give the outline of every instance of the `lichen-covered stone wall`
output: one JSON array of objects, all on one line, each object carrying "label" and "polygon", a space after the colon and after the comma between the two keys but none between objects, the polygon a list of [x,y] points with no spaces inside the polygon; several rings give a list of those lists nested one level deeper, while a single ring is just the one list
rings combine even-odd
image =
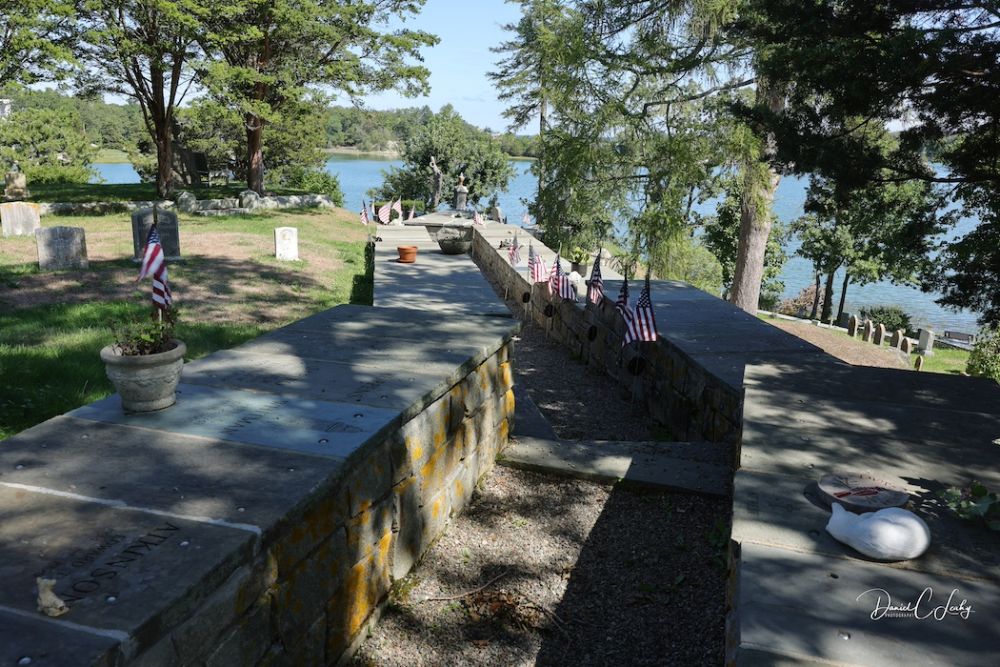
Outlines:
[{"label": "lichen-covered stone wall", "polygon": [[598,307],[550,297],[544,282],[532,285],[510,265],[505,251],[498,251],[481,233],[476,233],[473,249],[474,259],[485,273],[523,307],[523,314],[532,319],[552,337],[589,364],[606,372],[636,400],[643,401],[655,420],[669,429],[672,437],[687,441],[739,442],[742,417],[742,392],[733,388],[704,368],[677,346],[662,337],[655,343],[639,343],[623,348],[622,339],[624,323],[608,298]]}]

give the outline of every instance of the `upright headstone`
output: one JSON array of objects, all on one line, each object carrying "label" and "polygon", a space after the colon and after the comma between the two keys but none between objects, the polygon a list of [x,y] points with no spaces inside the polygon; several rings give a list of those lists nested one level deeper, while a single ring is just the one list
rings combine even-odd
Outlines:
[{"label": "upright headstone", "polygon": [[915,358],[914,366],[916,371],[921,371],[923,367],[924,363],[924,357],[919,355]]},{"label": "upright headstone", "polygon": [[921,355],[931,356],[935,353],[933,351],[935,340],[935,334],[933,330],[925,329],[920,329],[917,350]]},{"label": "upright headstone", "polygon": [[890,342],[891,347],[897,349],[901,349],[903,341],[905,338],[905,331],[901,329],[897,329],[892,335]]},{"label": "upright headstone", "polygon": [[453,208],[459,211],[465,210],[467,203],[468,193],[468,189],[464,184],[464,173],[459,175],[459,185],[456,186],[454,191]]},{"label": "upright headstone", "polygon": [[20,202],[0,203],[0,226],[2,226],[2,233],[3,237],[22,236],[32,236],[40,226],[39,204]]},{"label": "upright headstone", "polygon": [[257,192],[248,189],[239,193],[239,206],[246,209],[253,210],[259,207],[261,197]]},{"label": "upright headstone", "polygon": [[872,340],[873,344],[880,346],[884,344],[885,339],[886,335],[886,329],[884,324],[879,323],[876,328]]},{"label": "upright headstone", "polygon": [[837,326],[844,328],[848,328],[850,320],[853,316],[852,314],[845,312],[841,312],[837,320]]},{"label": "upright headstone", "polygon": [[[179,230],[177,214],[173,211],[157,209],[158,231],[166,259],[171,260],[180,259]],[[150,229],[153,223],[153,208],[142,208],[135,211],[131,214],[134,255],[135,260],[141,260]]]},{"label": "upright headstone", "polygon": [[871,342],[874,334],[874,325],[871,320],[867,320],[865,323],[862,336],[862,340],[865,342]]},{"label": "upright headstone", "polygon": [[8,200],[22,200],[27,198],[31,195],[27,189],[27,184],[26,175],[22,172],[15,169],[5,174],[5,183],[4,198]]},{"label": "upright headstone", "polygon": [[181,212],[192,213],[198,209],[198,201],[196,196],[189,191],[183,191],[178,194],[176,198],[176,206]]},{"label": "upright headstone", "polygon": [[297,229],[293,227],[279,227],[274,230],[275,248],[275,257],[280,260],[294,261],[299,259],[298,252]]},{"label": "upright headstone", "polygon": [[904,337],[903,341],[900,348],[902,352],[908,355],[913,352],[913,343],[910,338]]},{"label": "upright headstone", "polygon": [[84,228],[58,226],[38,229],[35,234],[39,266],[41,270],[87,269],[89,265],[87,253]]},{"label": "upright headstone", "polygon": [[849,319],[847,327],[847,332],[849,336],[853,337],[857,336],[860,323],[857,316],[852,314]]},{"label": "upright headstone", "polygon": [[499,205],[495,205],[491,210],[490,217],[495,221],[499,223],[503,223],[504,221],[503,213],[501,208]]}]

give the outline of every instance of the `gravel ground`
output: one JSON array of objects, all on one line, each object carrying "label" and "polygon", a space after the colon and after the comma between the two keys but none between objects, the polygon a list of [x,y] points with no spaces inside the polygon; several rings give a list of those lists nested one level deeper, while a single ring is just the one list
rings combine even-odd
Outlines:
[{"label": "gravel ground", "polygon": [[484,483],[470,509],[456,519],[409,578],[396,587],[382,619],[356,655],[354,665],[412,667],[446,665],[717,665],[724,661],[724,545],[728,535],[729,501],[667,492],[645,493],[497,467]]},{"label": "gravel ground", "polygon": [[804,324],[777,319],[766,319],[768,323],[805,340],[819,347],[833,356],[853,365],[900,369],[910,367],[902,353],[887,347],[881,347],[856,339],[852,339],[841,332],[833,331],[809,324]]}]

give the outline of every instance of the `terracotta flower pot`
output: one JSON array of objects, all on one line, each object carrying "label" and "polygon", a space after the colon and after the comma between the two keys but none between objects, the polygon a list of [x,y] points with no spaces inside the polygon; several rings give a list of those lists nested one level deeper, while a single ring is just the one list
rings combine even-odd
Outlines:
[{"label": "terracotta flower pot", "polygon": [[415,246],[398,246],[397,249],[399,256],[398,262],[402,263],[414,263],[415,261],[418,248]]},{"label": "terracotta flower pot", "polygon": [[101,350],[100,355],[106,366],[106,374],[115,386],[121,398],[123,409],[128,412],[149,412],[163,409],[176,403],[176,388],[180,379],[186,347],[185,342],[173,340],[174,347],[164,352],[147,355],[125,356],[118,353],[113,346],[106,346]]}]

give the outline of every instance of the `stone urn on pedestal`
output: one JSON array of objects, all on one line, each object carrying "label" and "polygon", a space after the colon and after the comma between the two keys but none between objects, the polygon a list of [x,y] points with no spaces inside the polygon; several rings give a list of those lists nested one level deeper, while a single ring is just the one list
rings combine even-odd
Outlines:
[{"label": "stone urn on pedestal", "polygon": [[459,184],[454,188],[453,208],[458,211],[464,211],[467,205],[468,194],[469,190],[464,184],[464,173],[459,175]]}]

